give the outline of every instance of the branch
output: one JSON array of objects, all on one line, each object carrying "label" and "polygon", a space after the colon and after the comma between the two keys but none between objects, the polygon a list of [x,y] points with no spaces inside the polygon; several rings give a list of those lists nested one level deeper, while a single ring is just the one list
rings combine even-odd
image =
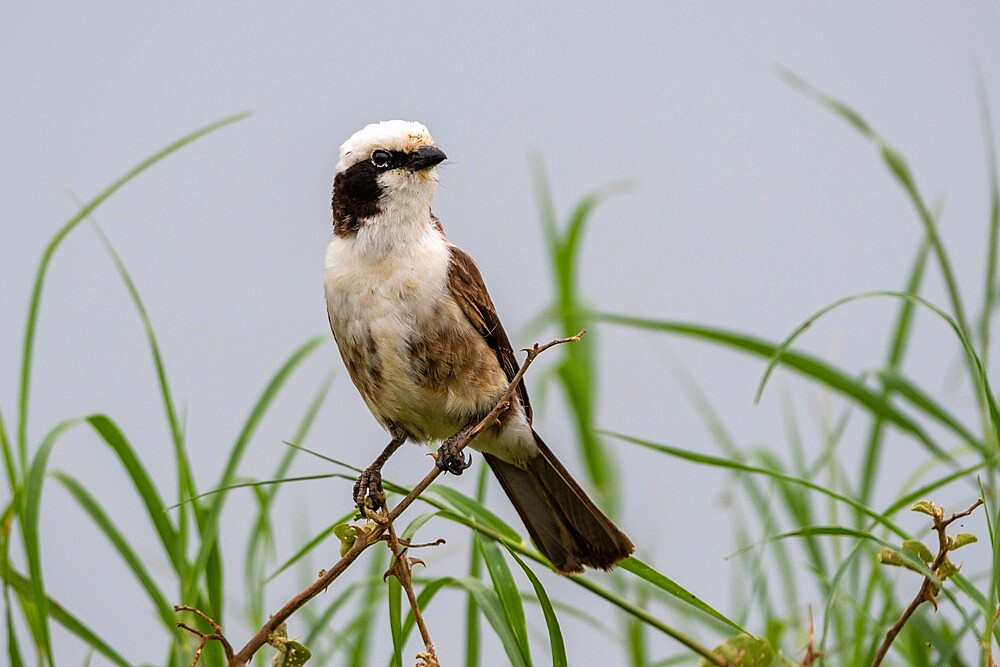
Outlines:
[{"label": "branch", "polygon": [[[196,653],[195,664],[205,643],[211,638],[220,641],[226,649],[227,667],[245,667],[257,651],[267,643],[269,636],[293,614],[310,600],[326,589],[360,556],[363,551],[386,538],[386,533],[392,541],[392,522],[402,514],[442,472],[435,464],[430,472],[390,511],[383,515],[371,515],[377,523],[369,529],[358,528],[355,542],[339,561],[323,572],[319,578],[284,604],[238,652],[234,653],[218,625],[198,610],[185,606],[174,609],[195,612],[210,622],[216,631],[214,635],[206,635],[195,630],[182,626],[203,638]],[[535,359],[543,352],[557,345],[578,341],[586,332],[585,328],[574,336],[556,339],[542,345],[538,344],[526,349],[527,355],[523,364],[493,408],[482,420],[473,426],[464,428],[455,435],[456,451],[461,451],[481,432],[492,425],[510,405],[511,400],[527,370]],[[433,657],[433,647],[429,635],[425,635],[426,628],[422,626],[421,631],[429,654]],[[420,618],[413,598],[411,602],[416,618]],[[408,598],[412,593],[412,584],[408,592]]]},{"label": "branch", "polygon": [[918,592],[897,621],[890,627],[873,660],[872,667],[877,667],[881,665],[887,654],[891,645],[904,626],[908,622],[919,606],[926,602],[931,602],[937,610],[936,594],[941,582],[950,575],[941,576],[940,572],[942,567],[946,562],[950,549],[946,532],[947,527],[956,520],[968,516],[985,502],[980,497],[971,507],[946,519],[944,517],[944,509],[935,505],[930,505],[934,508],[933,521],[933,529],[938,533],[938,552],[934,560],[930,563],[929,568],[938,578],[933,578],[925,575],[924,579]]}]

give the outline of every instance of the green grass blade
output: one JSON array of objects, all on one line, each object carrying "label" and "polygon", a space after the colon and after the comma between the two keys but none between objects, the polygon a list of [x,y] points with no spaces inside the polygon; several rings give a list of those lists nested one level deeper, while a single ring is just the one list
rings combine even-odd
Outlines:
[{"label": "green grass blade", "polygon": [[298,550],[289,558],[285,561],[267,577],[266,582],[269,582],[295,564],[316,547],[324,542],[334,536],[333,530],[335,526],[342,524],[348,521],[356,514],[354,510],[340,517],[332,524],[321,531]]},{"label": "green grass blade", "polygon": [[[55,444],[67,430],[80,423],[80,419],[70,419],[60,423],[46,435],[33,458],[27,475],[20,521],[30,583],[28,595],[33,604],[33,612],[29,624],[35,635],[35,645],[39,655],[39,661],[53,665],[53,658],[49,623],[50,609],[45,589],[42,568],[42,557],[40,545],[40,510],[42,493],[48,461]],[[24,607],[27,616],[29,607]]]},{"label": "green grass blade", "polygon": [[653,585],[695,609],[723,623],[737,632],[747,634],[747,631],[730,619],[706,603],[689,591],[647,564],[633,556],[622,561],[618,564],[618,568],[628,572]]},{"label": "green grass blade", "polygon": [[8,481],[8,487],[12,497],[16,495],[19,484],[19,474],[15,463],[12,443],[8,435],[6,424],[4,420],[2,410],[0,410],[0,450],[2,453],[4,463],[4,467]]},{"label": "green grass blade", "polygon": [[519,646],[525,662],[531,664],[530,649],[528,639],[526,618],[520,594],[512,573],[497,544],[493,541],[481,539],[477,537],[475,541],[478,549],[481,554],[505,619]]},{"label": "green grass blade", "polygon": [[18,441],[21,464],[27,468],[27,428],[31,371],[37,322],[45,276],[55,251],[70,232],[94,210],[124,185],[155,164],[186,145],[216,130],[244,119],[250,115],[247,111],[215,121],[181,138],[158,151],[131,169],[88,202],[56,232],[45,248],[37,270],[32,290],[28,314],[26,321],[21,363],[18,420]]},{"label": "green grass blade", "polygon": [[[686,646],[699,655],[712,659],[714,656],[711,651],[681,631],[665,623],[660,619],[617,594],[593,582],[584,576],[574,575],[566,578],[602,598],[651,627],[656,629]],[[485,526],[481,523],[460,514],[448,511],[441,511],[440,516],[463,525],[504,545],[521,555],[551,568],[551,563],[537,552],[529,548],[520,542],[514,542],[504,535]],[[420,499],[440,507],[438,501],[426,500],[422,495]]]},{"label": "green grass blade", "polygon": [[[987,375],[981,361],[961,323],[937,306],[918,295],[895,291],[879,290],[851,295],[839,299],[829,304],[815,313],[786,338],[773,354],[759,385],[757,395],[759,397],[776,365],[782,360],[791,344],[808,328],[825,314],[839,307],[858,300],[881,297],[895,298],[910,301],[929,310],[945,322],[954,332],[965,352],[969,365],[972,370],[976,388],[988,410],[991,422],[995,431],[1000,433],[1000,413]],[[922,441],[933,451],[941,449],[924,435]],[[941,451],[938,455],[948,460],[950,456]]]},{"label": "green grass blade", "polygon": [[510,526],[491,511],[483,504],[472,499],[451,487],[440,485],[431,486],[429,491],[442,498],[459,512],[473,520],[477,521],[503,535],[510,540],[517,542],[523,542],[523,538]]},{"label": "green grass blade", "polygon": [[115,422],[107,416],[98,414],[87,417],[86,421],[113,451],[121,463],[141,499],[151,524],[154,528],[162,546],[176,572],[182,577],[187,567],[177,533],[165,510],[165,504],[156,487],[133,447]]},{"label": "green grass blade", "polygon": [[[308,356],[327,340],[327,336],[317,336],[307,341],[291,355],[273,376],[256,402],[242,428],[230,452],[227,463],[216,488],[223,489],[229,486],[235,477],[236,471],[251,438],[264,415],[291,374]],[[193,572],[204,572],[210,556],[215,548],[219,520],[227,493],[216,493],[209,504],[200,527],[200,547],[193,566]],[[184,599],[192,599],[199,579],[191,576],[182,590]]]},{"label": "green grass blade", "polygon": [[[861,458],[861,472],[858,499],[867,504],[870,501],[880,461],[886,422],[881,416],[876,415],[872,421],[863,456]],[[885,369],[891,372],[897,371],[901,366],[913,327],[915,306],[912,302],[905,300],[900,303]],[[904,292],[918,294],[924,275],[929,252],[929,244],[925,239],[920,245],[913,263]],[[881,396],[888,401],[889,391],[883,386]]]},{"label": "green grass blade", "polygon": [[[257,514],[245,548],[244,582],[247,600],[246,604],[249,618],[254,626],[259,626],[263,623],[264,609],[264,586],[266,582],[265,570],[268,558],[273,556],[273,533],[271,529],[271,509],[281,485],[269,485],[254,488],[257,501]],[[307,437],[332,384],[333,375],[329,374],[323,381],[314,396],[293,435],[292,442],[303,442]],[[293,447],[288,447],[283,454],[272,477],[278,479],[285,477],[294,459],[302,451]]]},{"label": "green grass blade", "polygon": [[[471,593],[466,595],[465,632],[465,667],[480,667],[480,640],[479,609],[475,598]],[[476,501],[482,506],[485,502],[487,485],[490,478],[487,466],[481,466],[476,487]],[[473,548],[469,550],[469,578],[481,579],[482,560],[477,549]]]},{"label": "green grass blade", "polygon": [[453,582],[476,597],[477,603],[495,632],[503,647],[510,664],[514,667],[530,667],[531,663],[526,659],[520,642],[508,623],[501,603],[496,592],[477,579],[463,578],[455,578]]},{"label": "green grass blade", "polygon": [[390,575],[387,580],[388,588],[388,612],[393,651],[392,659],[390,663],[393,667],[402,667],[402,656],[404,645],[402,637],[403,633],[401,617],[402,597],[402,586],[396,577]]},{"label": "green grass blade", "polygon": [[377,610],[381,597],[385,592],[385,585],[380,581],[374,582],[388,566],[385,556],[388,552],[383,550],[378,550],[369,561],[368,579],[373,582],[362,598],[361,607],[356,613],[355,619],[356,623],[355,628],[356,641],[348,657],[347,664],[353,667],[368,667],[371,663],[369,655],[371,647],[371,637]]},{"label": "green grass blade", "polygon": [[[5,611],[5,625],[7,633],[7,652],[9,663],[11,667],[23,667],[24,662],[13,620],[13,606],[10,599],[10,586],[4,574],[3,596]],[[6,573],[8,569],[6,558],[0,566],[2,572]]]},{"label": "green grass blade", "polygon": [[170,430],[174,448],[175,462],[178,473],[178,500],[196,495],[197,491],[191,470],[190,461],[185,450],[184,437],[167,377],[166,369],[151,320],[132,278],[125,265],[107,236],[98,224],[92,219],[91,226],[109,256],[126,288],[143,325],[155,369],[161,400]]},{"label": "green grass blade", "polygon": [[786,539],[817,536],[851,537],[861,541],[868,540],[886,547],[897,548],[897,546],[879,538],[871,533],[846,526],[836,525],[814,525],[800,528],[775,535],[770,536],[753,544],[741,548],[729,555],[727,559],[738,557],[763,546],[772,544]]},{"label": "green grass blade", "polygon": [[963,442],[982,452],[984,448],[976,436],[972,433],[953,415],[920,388],[898,373],[890,371],[881,371],[877,373],[885,387],[901,396],[924,414],[950,429]]},{"label": "green grass blade", "polygon": [[908,535],[886,517],[850,497],[811,481],[773,470],[750,465],[737,461],[689,451],[612,432],[605,432],[612,437],[678,458],[695,463],[737,471],[768,476],[776,480],[792,483],[820,493],[848,505],[882,525],[902,538],[907,539]]},{"label": "green grass blade", "polygon": [[[69,612],[60,604],[51,598],[45,598],[45,605],[51,618],[60,625],[110,662],[121,667],[130,667],[133,663],[127,660],[76,617]],[[34,582],[6,565],[0,565],[0,577],[21,595],[30,598],[35,595]]]},{"label": "green grass blade", "polygon": [[886,165],[907,194],[918,213],[928,239],[938,259],[942,274],[956,320],[963,332],[970,332],[965,315],[961,297],[949,258],[937,230],[937,226],[916,185],[915,180],[904,158],[881,138],[861,117],[858,113],[791,73],[786,73],[785,78],[795,88],[823,104],[845,119],[876,145]]},{"label": "green grass blade", "polygon": [[553,667],[567,667],[568,661],[563,637],[557,616],[547,593],[538,578],[522,559],[511,549],[505,545],[509,554],[520,567],[531,583],[545,619],[550,641],[550,649]]},{"label": "green grass blade", "polygon": [[63,485],[63,486],[91,518],[112,545],[148,595],[165,627],[171,631],[175,628],[176,618],[172,606],[157,584],[153,576],[124,536],[98,502],[77,480],[62,472],[54,471],[50,475]]},{"label": "green grass blade", "polygon": [[998,179],[998,169],[992,119],[986,89],[981,70],[977,70],[977,89],[980,105],[990,191],[990,210],[987,249],[987,265],[984,278],[983,304],[979,324],[980,355],[984,365],[988,365],[991,314],[998,303],[997,290],[998,247],[1000,245],[1000,179]]},{"label": "green grass blade", "polygon": [[[905,432],[909,433],[930,449],[940,449],[916,422],[898,410],[883,397],[872,391],[861,382],[811,355],[789,350],[780,355],[782,365],[818,382],[858,403],[874,414],[879,415]],[[603,313],[590,313],[592,318],[599,321],[662,333],[672,333],[704,340],[769,359],[776,353],[780,345],[751,336],[711,327],[681,322],[665,321]]]}]

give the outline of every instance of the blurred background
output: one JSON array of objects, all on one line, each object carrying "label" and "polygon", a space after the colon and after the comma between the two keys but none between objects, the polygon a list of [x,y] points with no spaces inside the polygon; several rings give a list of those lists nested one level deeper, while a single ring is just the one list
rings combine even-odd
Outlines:
[{"label": "blurred background", "polygon": [[[308,337],[328,333],[322,289],[322,258],[331,232],[329,195],[339,143],[368,122],[396,117],[424,122],[448,155],[434,207],[452,240],[475,256],[516,348],[570,332],[528,327],[553,296],[531,165],[540,156],[562,220],[583,194],[620,182],[630,184],[594,210],[581,253],[580,293],[597,310],[709,324],[779,341],[818,308],[839,297],[871,289],[901,289],[923,233],[919,219],[868,140],[781,79],[783,67],[854,107],[908,159],[920,188],[936,209],[960,284],[973,304],[980,299],[989,214],[989,184],[977,86],[980,70],[990,105],[1000,109],[1000,8],[994,3],[721,3],[510,3],[488,7],[457,3],[308,3],[266,7],[236,3],[5,5],[0,8],[0,313],[0,407],[8,421],[16,411],[20,350],[33,277],[44,245],[78,206],[146,156],[196,127],[246,109],[254,115],[185,148],[133,181],[94,214],[129,269],[151,315],[181,409],[199,488],[210,489],[252,404],[282,361]],[[34,444],[60,419],[103,411],[117,419],[164,489],[174,488],[171,446],[140,321],[97,235],[84,224],[58,249],[42,300],[28,434]],[[788,410],[798,411],[805,451],[821,451],[844,403],[780,371],[758,406],[752,401],[764,362],[694,341],[598,325],[598,427],[715,454],[717,443],[691,403],[686,376],[700,387],[742,447],[784,448]],[[727,502],[732,480],[725,472],[686,464],[609,440],[625,484],[619,518],[645,559],[720,610],[729,610],[742,585],[732,528],[746,509]],[[42,504],[41,538],[48,591],[138,663],[160,661],[166,637],[139,588],[86,516],[58,485],[48,486]],[[240,476],[267,478],[324,376],[336,374],[307,446],[363,468],[387,441],[353,389],[330,339],[296,374],[251,442]],[[91,432],[79,429],[59,441],[50,465],[87,483],[155,571],[167,568],[119,464]],[[835,312],[805,335],[801,347],[855,374],[882,362],[896,303],[883,300],[857,303]],[[960,415],[976,415],[968,383],[959,380],[955,337],[940,321],[920,312],[907,371]],[[350,505],[350,483],[322,481],[289,485],[281,490],[279,561]],[[242,545],[254,505],[250,491],[230,497],[222,523],[231,637],[240,644],[250,633],[240,614]],[[563,398],[542,386],[551,353],[527,379],[536,396],[536,426],[573,471],[582,471]],[[425,556],[432,571],[465,567],[468,533],[433,521],[420,534],[450,541]],[[568,617],[564,622],[572,665],[593,664],[616,643]],[[888,502],[914,464],[912,441],[891,436],[884,456],[900,465],[878,480],[875,506]],[[459,661],[462,639],[452,629],[458,597],[430,609],[427,618],[446,664]],[[407,446],[385,468],[386,478],[413,483],[429,468],[422,449]],[[298,591],[309,572],[298,571],[267,585],[270,610]],[[82,664],[87,650],[57,626],[54,633],[58,664]],[[836,453],[855,471],[863,423],[849,423]],[[571,604],[590,599],[555,575],[541,574],[551,596]],[[488,505],[520,529],[515,513],[494,487]],[[930,269],[925,295],[946,304],[936,266]],[[958,509],[976,494],[964,486],[938,499]],[[291,475],[328,471],[315,459],[299,458]],[[440,480],[472,494],[474,474]],[[649,641],[658,656],[678,649],[660,634]],[[309,565],[315,570],[337,560],[332,544]]]}]

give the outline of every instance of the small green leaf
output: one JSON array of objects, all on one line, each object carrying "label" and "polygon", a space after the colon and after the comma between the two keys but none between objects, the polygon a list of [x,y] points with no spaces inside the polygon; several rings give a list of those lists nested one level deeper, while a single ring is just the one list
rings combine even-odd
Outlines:
[{"label": "small green leaf", "polygon": [[882,564],[903,567],[907,566],[907,564],[895,550],[885,547],[878,552],[877,557],[878,562]]},{"label": "small green leaf", "polygon": [[278,652],[273,658],[271,663],[272,667],[302,667],[312,656],[311,651],[299,642],[294,641],[285,641],[278,646]]},{"label": "small green leaf", "polygon": [[955,550],[964,546],[977,542],[978,540],[977,535],[968,532],[964,532],[953,536],[948,536],[948,550]]},{"label": "small green leaf", "polygon": [[903,549],[912,553],[924,563],[930,563],[934,558],[933,554],[925,544],[918,540],[905,540],[903,543]]},{"label": "small green leaf", "polygon": [[356,541],[358,529],[352,525],[346,524],[341,524],[334,527],[333,532],[341,542],[340,547],[340,555],[343,557],[349,551]]},{"label": "small green leaf", "polygon": [[922,500],[915,503],[910,507],[911,511],[923,513],[932,517],[937,517],[939,510],[931,501],[926,500]]},{"label": "small green leaf", "polygon": [[947,579],[957,574],[961,570],[961,565],[955,565],[953,562],[946,558],[945,560],[938,569],[936,573],[942,581]]},{"label": "small green leaf", "polygon": [[[763,638],[750,635],[737,635],[731,637],[715,648],[714,652],[732,664],[741,667],[771,667],[775,659],[775,653],[767,640]],[[711,667],[713,663],[706,658],[702,658],[698,663],[698,667]]]}]

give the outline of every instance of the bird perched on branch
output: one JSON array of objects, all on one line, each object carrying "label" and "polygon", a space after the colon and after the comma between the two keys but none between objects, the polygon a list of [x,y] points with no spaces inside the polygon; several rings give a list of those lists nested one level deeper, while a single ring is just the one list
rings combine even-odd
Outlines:
[{"label": "bird perched on branch", "polygon": [[[357,481],[353,499],[362,507],[367,495],[377,500],[381,492],[381,467],[406,439],[423,443],[443,440],[435,461],[442,470],[458,475],[471,464],[451,436],[481,420],[497,403],[518,371],[518,363],[475,262],[462,250],[449,242],[430,205],[438,182],[438,165],[447,158],[421,123],[396,120],[369,124],[341,145],[332,192],[333,236],[325,257],[325,293],[330,325],[348,372],[374,417],[391,435],[391,443]],[[608,569],[635,550],[629,538],[600,511],[531,427],[531,406],[522,381],[509,407],[493,426],[480,433],[469,445],[481,452],[522,519],[537,547],[561,573],[581,572],[584,566]]]}]

